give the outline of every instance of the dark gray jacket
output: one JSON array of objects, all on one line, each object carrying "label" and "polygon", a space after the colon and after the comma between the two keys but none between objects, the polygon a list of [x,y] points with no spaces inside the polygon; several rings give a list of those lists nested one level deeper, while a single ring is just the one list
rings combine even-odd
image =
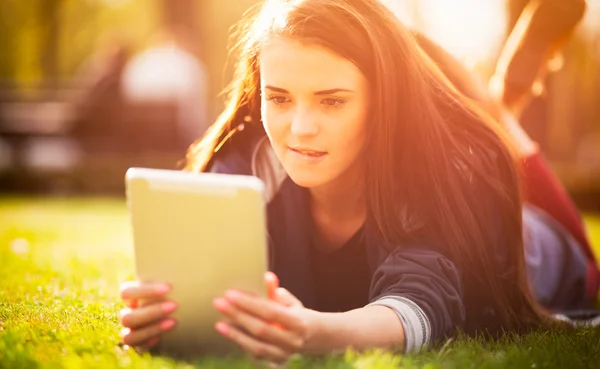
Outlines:
[{"label": "dark gray jacket", "polygon": [[[391,248],[367,230],[365,238],[368,262],[372,275],[368,304],[385,305],[394,310],[403,324],[406,340],[405,350],[409,352],[444,338],[465,325],[467,319],[476,320],[475,325],[483,330],[494,321],[495,311],[484,300],[465,302],[461,272],[441,250],[431,245],[400,245]],[[268,220],[270,269],[279,276],[281,284],[301,300],[306,307],[315,309],[313,285],[309,253],[310,238],[309,213],[306,190],[293,183],[279,163],[263,130],[246,128],[232,135],[211,160],[208,170],[220,173],[254,175],[265,181]],[[545,307],[557,310],[569,310],[585,307],[586,260],[572,238],[555,222],[539,210],[527,206],[523,209],[526,238],[526,257],[528,272],[535,297]],[[503,247],[499,230],[499,250]]]}]

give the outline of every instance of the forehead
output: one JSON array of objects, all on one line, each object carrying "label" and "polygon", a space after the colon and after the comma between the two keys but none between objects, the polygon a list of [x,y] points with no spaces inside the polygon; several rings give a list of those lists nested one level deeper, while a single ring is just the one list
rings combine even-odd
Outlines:
[{"label": "forehead", "polygon": [[366,82],[360,70],[351,62],[326,48],[316,44],[305,43],[287,38],[276,37],[268,41],[262,46],[260,56],[261,85],[271,85],[290,90],[319,90],[335,88],[343,88],[357,90],[365,88]]}]

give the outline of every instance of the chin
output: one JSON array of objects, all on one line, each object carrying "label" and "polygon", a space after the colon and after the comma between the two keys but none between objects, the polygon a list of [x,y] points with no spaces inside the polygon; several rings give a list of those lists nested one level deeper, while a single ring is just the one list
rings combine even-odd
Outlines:
[{"label": "chin", "polygon": [[320,175],[315,171],[308,172],[302,171],[303,172],[298,171],[290,170],[292,171],[287,171],[288,175],[296,185],[306,188],[311,188],[318,187],[322,185],[327,182],[327,179]]}]

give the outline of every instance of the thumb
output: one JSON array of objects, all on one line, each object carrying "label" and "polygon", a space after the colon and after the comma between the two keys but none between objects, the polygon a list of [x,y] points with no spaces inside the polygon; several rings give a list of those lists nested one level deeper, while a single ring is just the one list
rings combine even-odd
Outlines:
[{"label": "thumb", "polygon": [[264,277],[267,290],[267,292],[268,298],[274,300],[275,298],[275,292],[276,290],[279,286],[279,282],[278,278],[275,273],[269,271],[265,273]]},{"label": "thumb", "polygon": [[265,274],[265,281],[267,289],[268,297],[272,300],[280,303],[286,306],[303,306],[300,300],[299,300],[290,292],[287,289],[279,287],[279,280],[276,274],[270,271]]},{"label": "thumb", "polygon": [[275,290],[274,296],[274,300],[286,306],[303,306],[300,300],[299,300],[290,292],[286,289],[280,287]]}]

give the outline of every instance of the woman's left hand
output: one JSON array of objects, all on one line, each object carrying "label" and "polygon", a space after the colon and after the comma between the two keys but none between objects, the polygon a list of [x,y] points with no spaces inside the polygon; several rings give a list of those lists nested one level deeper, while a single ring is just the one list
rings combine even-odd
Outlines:
[{"label": "woman's left hand", "polygon": [[314,324],[314,311],[304,308],[303,304],[287,290],[282,288],[277,288],[271,299],[265,298],[240,291],[232,290],[227,291],[224,297],[215,299],[213,303],[216,309],[224,315],[230,322],[221,321],[217,322],[215,327],[218,332],[238,345],[246,352],[256,358],[279,364],[284,363],[295,353],[301,353],[311,335]]}]

